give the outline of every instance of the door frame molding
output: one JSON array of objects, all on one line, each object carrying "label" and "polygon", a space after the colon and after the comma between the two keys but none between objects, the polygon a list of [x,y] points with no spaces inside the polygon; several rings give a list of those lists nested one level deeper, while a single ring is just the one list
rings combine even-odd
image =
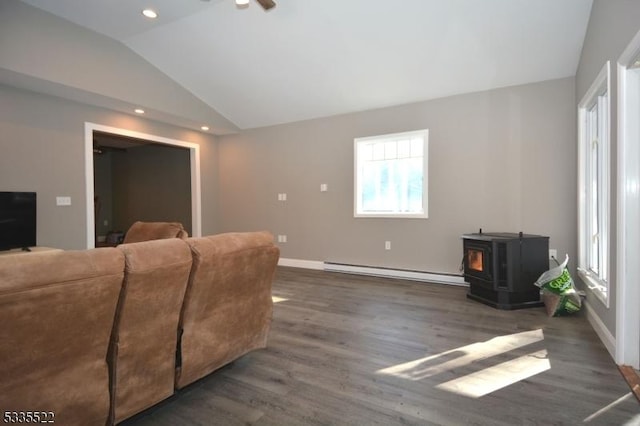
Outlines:
[{"label": "door frame molding", "polygon": [[168,145],[189,149],[190,153],[191,192],[192,236],[197,237],[202,236],[201,191],[200,146],[195,143],[153,135],[125,129],[88,122],[85,122],[85,141],[84,145],[85,153],[85,182],[86,198],[87,248],[95,248],[95,233],[94,182],[93,139],[94,131],[145,140]]}]

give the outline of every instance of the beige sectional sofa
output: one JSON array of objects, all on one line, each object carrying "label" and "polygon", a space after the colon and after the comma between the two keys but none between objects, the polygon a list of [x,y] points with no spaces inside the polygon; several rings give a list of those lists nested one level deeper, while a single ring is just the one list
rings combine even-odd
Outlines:
[{"label": "beige sectional sofa", "polygon": [[39,416],[54,416],[55,423],[69,425],[100,425],[117,423],[150,407],[182,388],[252,350],[265,347],[272,314],[271,286],[279,255],[271,234],[264,232],[222,234],[199,238],[152,240],[84,251],[58,251],[0,256],[0,408],[17,413],[37,412]]}]

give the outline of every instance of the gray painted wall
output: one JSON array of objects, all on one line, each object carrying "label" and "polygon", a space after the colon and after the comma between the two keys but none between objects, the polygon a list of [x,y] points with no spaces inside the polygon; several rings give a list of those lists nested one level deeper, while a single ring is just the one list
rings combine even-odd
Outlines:
[{"label": "gray painted wall", "polygon": [[[98,203],[96,215],[96,236],[106,236],[110,230],[114,230],[113,223],[113,210],[112,195],[113,191],[112,174],[112,153],[106,150],[102,155],[93,155],[94,167],[94,194],[98,199]],[[105,220],[107,223],[105,226]]]},{"label": "gray painted wall", "polygon": [[[202,229],[204,235],[217,233],[219,222],[216,217],[217,181],[217,148],[214,136],[188,130],[58,98],[0,85],[0,189],[7,190],[38,191],[38,245],[80,250],[86,246],[86,207],[84,157],[84,124],[90,122],[195,143],[200,146],[201,162],[202,208]],[[54,198],[59,195],[71,196],[73,205],[66,207],[56,207]]]},{"label": "gray painted wall", "polygon": [[112,152],[113,230],[126,231],[136,220],[151,221],[181,222],[191,236],[191,188],[190,153],[188,149],[155,144],[131,148],[124,152]]},{"label": "gray painted wall", "polygon": [[612,146],[611,151],[612,167],[610,225],[612,230],[610,240],[610,305],[609,309],[584,286],[587,292],[587,299],[590,305],[614,337],[616,333],[616,272],[615,268],[616,260],[616,248],[617,240],[615,235],[617,210],[616,182],[617,166],[616,162],[617,150],[617,83],[616,66],[618,58],[631,40],[640,29],[640,2],[636,0],[595,0],[592,7],[591,15],[580,61],[576,76],[576,103],[580,101],[607,60],[611,60],[611,136]]},{"label": "gray painted wall", "polygon": [[[576,250],[576,141],[575,80],[569,78],[452,97],[407,105],[245,131],[219,138],[220,172],[220,213],[224,231],[263,229],[288,236],[288,242],[281,245],[282,257],[421,270],[457,274],[462,255],[461,233],[475,232],[481,227],[486,231],[520,231],[550,235],[552,247],[575,258]],[[353,138],[429,128],[429,219],[353,219]],[[277,193],[287,193],[288,202],[277,201]],[[384,251],[384,240],[391,240],[392,251]],[[320,183],[328,183],[329,192],[320,192]]]}]

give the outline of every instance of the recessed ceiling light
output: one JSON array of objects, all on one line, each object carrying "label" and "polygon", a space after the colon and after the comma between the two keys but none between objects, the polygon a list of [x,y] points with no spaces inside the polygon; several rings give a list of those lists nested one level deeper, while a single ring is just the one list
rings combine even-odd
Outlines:
[{"label": "recessed ceiling light", "polygon": [[207,126],[201,126],[201,130],[205,131],[209,131],[207,130],[211,129]]},{"label": "recessed ceiling light", "polygon": [[239,6],[247,6],[249,4],[249,0],[236,0],[236,5]]},{"label": "recessed ceiling light", "polygon": [[143,114],[146,112],[143,109],[139,108],[138,108],[134,110],[135,113],[139,114]]},{"label": "recessed ceiling light", "polygon": [[157,12],[152,9],[144,9],[142,12],[143,15],[148,18],[153,19],[157,18],[158,15]]}]

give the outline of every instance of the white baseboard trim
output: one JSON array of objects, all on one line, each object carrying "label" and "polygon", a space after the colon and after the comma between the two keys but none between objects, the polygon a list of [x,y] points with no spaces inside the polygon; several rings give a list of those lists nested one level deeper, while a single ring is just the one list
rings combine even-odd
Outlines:
[{"label": "white baseboard trim", "polygon": [[354,274],[361,275],[367,275],[391,278],[412,280],[416,281],[454,285],[461,286],[468,286],[463,277],[456,275],[434,273],[386,268],[381,268],[366,266],[338,264],[339,263],[324,262],[324,269],[328,271]]},{"label": "white baseboard trim", "polygon": [[583,305],[585,308],[587,318],[592,327],[603,343],[613,359],[616,359],[615,353],[616,343],[616,339],[611,333],[597,314],[586,300],[584,300]]},{"label": "white baseboard trim", "polygon": [[423,282],[446,284],[468,287],[468,283],[464,282],[464,277],[451,274],[444,274],[386,268],[380,268],[367,266],[351,265],[319,261],[285,258],[280,258],[278,262],[278,266],[292,267],[316,270],[324,270],[332,272],[348,273],[352,274],[385,277],[389,278],[413,280]]},{"label": "white baseboard trim", "polygon": [[316,270],[324,270],[324,262],[320,261],[316,261],[296,259],[284,258],[280,258],[278,262],[279,267],[280,266],[295,267],[300,268]]}]

